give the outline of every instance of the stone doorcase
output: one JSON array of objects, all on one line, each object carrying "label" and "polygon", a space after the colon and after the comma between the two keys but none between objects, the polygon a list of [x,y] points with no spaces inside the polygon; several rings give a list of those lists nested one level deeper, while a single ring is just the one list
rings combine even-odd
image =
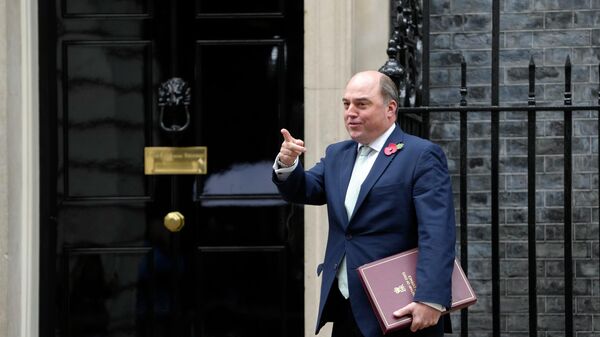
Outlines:
[{"label": "stone doorcase", "polygon": [[38,259],[39,253],[39,164],[38,92],[38,75],[37,0],[0,0],[0,159],[0,230],[0,336],[37,336],[39,267]]}]

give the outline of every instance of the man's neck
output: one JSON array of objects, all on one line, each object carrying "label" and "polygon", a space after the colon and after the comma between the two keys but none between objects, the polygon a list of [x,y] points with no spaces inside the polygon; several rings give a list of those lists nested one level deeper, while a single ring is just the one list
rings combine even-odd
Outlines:
[{"label": "man's neck", "polygon": [[385,145],[385,142],[390,136],[393,132],[396,126],[395,122],[389,128],[373,141],[368,144],[364,144],[362,145],[367,145],[374,150],[378,152],[380,152]]}]

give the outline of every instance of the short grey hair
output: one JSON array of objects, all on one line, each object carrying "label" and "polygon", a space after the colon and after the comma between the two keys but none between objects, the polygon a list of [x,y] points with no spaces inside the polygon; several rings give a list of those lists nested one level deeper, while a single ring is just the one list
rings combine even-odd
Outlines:
[{"label": "short grey hair", "polygon": [[398,90],[395,84],[391,79],[391,78],[386,75],[382,73],[382,75],[379,82],[380,86],[381,93],[385,103],[386,104],[393,100],[399,105]]}]

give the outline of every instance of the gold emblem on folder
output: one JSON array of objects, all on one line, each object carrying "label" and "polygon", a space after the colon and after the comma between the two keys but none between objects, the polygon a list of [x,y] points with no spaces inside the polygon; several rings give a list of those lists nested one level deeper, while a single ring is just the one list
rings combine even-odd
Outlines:
[{"label": "gold emblem on folder", "polygon": [[400,286],[394,288],[394,292],[397,294],[399,294],[406,291],[406,289],[404,285],[405,284],[401,284]]}]

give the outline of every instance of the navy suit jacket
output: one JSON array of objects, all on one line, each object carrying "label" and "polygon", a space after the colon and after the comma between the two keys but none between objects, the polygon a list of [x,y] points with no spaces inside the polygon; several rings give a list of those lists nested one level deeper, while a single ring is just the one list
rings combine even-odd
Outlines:
[{"label": "navy suit jacket", "polygon": [[322,273],[322,283],[316,332],[326,323],[325,305],[331,289],[336,286],[336,273],[343,256],[347,256],[349,299],[357,324],[366,337],[381,336],[380,327],[356,271],[359,266],[418,246],[417,287],[415,301],[438,303],[448,308],[451,304],[451,276],[455,254],[455,223],[452,190],[445,156],[440,147],[428,141],[405,133],[397,126],[385,144],[404,143],[404,148],[387,157],[383,150],[379,152],[372,168],[362,185],[353,213],[349,219],[343,203],[357,153],[357,142],[350,140],[329,145],[324,156],[312,169],[305,171],[300,164],[284,182],[273,179],[283,197],[289,202],[316,205],[327,204],[329,229],[326,251],[324,261],[318,268],[318,273]]}]

